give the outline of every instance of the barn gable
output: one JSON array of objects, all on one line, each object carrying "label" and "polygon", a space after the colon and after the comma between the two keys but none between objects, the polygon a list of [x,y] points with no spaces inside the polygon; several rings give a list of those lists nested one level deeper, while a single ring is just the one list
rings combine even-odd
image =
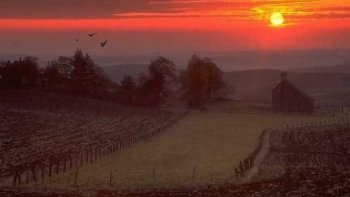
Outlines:
[{"label": "barn gable", "polygon": [[281,81],[272,91],[272,102],[274,111],[291,112],[296,112],[313,113],[314,104],[314,100],[308,95],[307,94],[296,87],[287,79],[287,74],[282,72],[281,77]]}]

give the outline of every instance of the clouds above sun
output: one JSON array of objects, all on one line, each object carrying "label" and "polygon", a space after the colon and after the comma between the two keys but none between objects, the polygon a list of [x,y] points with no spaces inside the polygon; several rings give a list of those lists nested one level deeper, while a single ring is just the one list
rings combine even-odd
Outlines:
[{"label": "clouds above sun", "polygon": [[[220,50],[225,49],[271,49],[282,48],[286,49],[297,48],[350,48],[350,0],[199,0],[0,0],[0,42],[9,49],[18,50],[13,43],[17,43],[18,37],[27,37],[31,34],[36,39],[35,43],[44,36],[35,37],[39,33],[43,35],[52,35],[52,39],[47,39],[48,43],[65,38],[67,42],[64,47],[62,43],[55,43],[63,48],[69,46],[70,40],[75,40],[76,32],[102,32],[109,35],[109,39],[114,39],[119,42],[125,41],[122,48],[114,47],[124,51],[127,47],[130,51],[139,50],[161,50],[178,48],[197,49],[207,48]],[[274,28],[271,24],[271,17],[275,13],[280,13],[283,17],[283,25],[276,25],[283,28]],[[116,35],[120,35],[119,39]]]},{"label": "clouds above sun", "polygon": [[134,12],[120,12],[113,15],[123,17],[219,17],[226,18],[230,20],[244,21],[261,20],[268,19],[273,12],[281,12],[292,21],[309,20],[322,18],[323,19],[350,19],[350,1],[346,0],[339,1],[335,0],[297,0],[293,1],[287,0],[272,0],[268,1],[264,0],[186,0],[160,0],[156,1],[149,1],[148,4],[157,6],[162,5],[164,10],[160,9],[155,12],[148,12],[144,11]]},{"label": "clouds above sun", "polygon": [[118,0],[72,0],[68,1],[56,0],[20,0],[12,1],[0,1],[0,19],[93,19],[127,17],[139,18],[144,17],[215,17],[229,18],[231,20],[241,20],[264,19],[273,11],[283,12],[288,17],[293,20],[302,19],[350,19],[350,0],[268,0],[172,0],[134,0],[130,1]]}]

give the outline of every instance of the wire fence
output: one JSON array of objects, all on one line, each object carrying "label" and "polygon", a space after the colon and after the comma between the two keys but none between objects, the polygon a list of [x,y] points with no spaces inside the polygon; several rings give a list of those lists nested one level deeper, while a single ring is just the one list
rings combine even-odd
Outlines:
[{"label": "wire fence", "polygon": [[[86,165],[90,165],[120,150],[140,141],[150,138],[160,133],[176,123],[179,120],[189,113],[187,110],[185,113],[178,115],[165,124],[154,130],[124,137],[119,140],[109,144],[95,146],[83,150],[75,154],[65,154],[63,151],[59,158],[56,153],[55,158],[46,158],[44,163],[33,163],[29,162],[25,165],[17,166],[11,166],[8,172],[2,175],[1,180],[2,186],[16,186],[29,184],[35,182],[39,182],[58,174],[75,171],[74,178],[70,184],[77,187],[80,183],[79,170]],[[201,173],[200,166],[196,165],[191,169],[184,170],[187,172],[171,172],[163,173],[156,168],[151,169],[147,172],[143,171],[133,173],[149,173],[149,178],[148,182],[152,185],[156,185],[169,177],[174,177],[170,183],[181,186],[186,185],[194,185],[198,183],[197,179],[202,179],[200,177],[206,176],[205,180],[209,180],[205,184],[236,182],[245,177],[249,171],[253,168],[256,163],[256,158],[260,153],[263,146],[265,136],[270,132],[298,130],[323,129],[340,129],[344,128],[349,129],[350,125],[347,109],[343,107],[337,107],[331,106],[323,109],[322,113],[327,114],[341,114],[330,120],[326,121],[308,122],[293,124],[289,124],[276,128],[267,128],[262,131],[258,139],[256,148],[244,159],[238,162],[236,166],[231,171],[223,175]],[[118,185],[116,178],[117,174],[110,172],[106,178],[106,185]],[[89,185],[88,181],[83,183]],[[187,177],[182,175],[187,173]]]},{"label": "wire fence", "polygon": [[[124,135],[118,139],[106,144],[100,144],[96,143],[89,146],[91,148],[86,148],[76,153],[65,152],[64,150],[47,157],[41,157],[41,161],[33,160],[28,160],[25,164],[21,163],[20,165],[8,166],[2,172],[0,178],[0,187],[11,186],[16,186],[28,184],[34,182],[38,182],[59,174],[74,170],[76,173],[76,183],[78,180],[78,170],[84,166],[92,164],[118,151],[131,145],[150,138],[166,130],[189,113],[189,110],[176,115],[168,121],[157,128],[153,130],[145,130],[144,132],[132,133],[129,135]],[[36,157],[38,155],[29,155],[26,157]],[[69,144],[71,148],[74,144]],[[67,143],[72,143],[68,141]],[[80,144],[75,144],[77,146]]]}]

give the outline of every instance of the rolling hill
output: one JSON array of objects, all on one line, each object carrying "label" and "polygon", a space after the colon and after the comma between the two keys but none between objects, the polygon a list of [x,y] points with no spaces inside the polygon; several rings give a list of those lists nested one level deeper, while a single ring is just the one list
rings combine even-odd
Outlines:
[{"label": "rolling hill", "polygon": [[115,82],[119,82],[118,83],[123,79],[124,75],[129,75],[133,77],[137,77],[140,73],[148,71],[147,70],[147,65],[145,64],[120,64],[122,65],[107,66],[103,67],[104,73],[111,79]]},{"label": "rolling hill", "polygon": [[[326,72],[322,73],[289,72],[288,72],[288,79],[299,88],[314,98],[316,102],[321,103],[346,104],[349,97],[345,96],[350,94],[350,73],[330,73]],[[235,88],[235,95],[231,95],[237,99],[267,103],[271,103],[271,91],[275,85],[279,83],[281,70],[273,70],[263,69],[261,70],[248,70],[244,71],[228,72],[224,74],[224,77],[229,86]]]},{"label": "rolling hill", "polygon": [[349,64],[345,64],[333,66],[322,66],[306,68],[301,68],[292,70],[290,71],[299,72],[306,72],[323,73],[350,73],[350,62]]},{"label": "rolling hill", "polygon": [[[344,65],[339,66],[317,67],[298,69],[288,70],[288,79],[300,89],[307,93],[314,98],[317,103],[326,104],[342,104],[346,105],[350,104],[350,66]],[[234,94],[229,95],[231,98],[253,102],[271,103],[271,91],[275,85],[279,83],[282,70],[274,69],[252,69],[250,70],[246,70],[227,72],[224,73],[224,79],[228,84],[231,90]],[[147,71],[147,64],[124,64],[120,65],[103,67],[104,71],[113,81],[120,82],[125,74],[137,77],[141,73]]]}]

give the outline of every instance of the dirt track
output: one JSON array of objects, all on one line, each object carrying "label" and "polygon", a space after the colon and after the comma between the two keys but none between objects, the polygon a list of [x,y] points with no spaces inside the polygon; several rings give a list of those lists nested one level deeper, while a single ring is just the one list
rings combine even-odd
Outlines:
[{"label": "dirt track", "polygon": [[267,131],[264,136],[263,139],[262,146],[261,150],[255,159],[254,165],[245,175],[241,180],[241,183],[248,183],[255,174],[257,174],[258,170],[269,150],[270,145],[269,142],[271,132],[269,131]]}]

